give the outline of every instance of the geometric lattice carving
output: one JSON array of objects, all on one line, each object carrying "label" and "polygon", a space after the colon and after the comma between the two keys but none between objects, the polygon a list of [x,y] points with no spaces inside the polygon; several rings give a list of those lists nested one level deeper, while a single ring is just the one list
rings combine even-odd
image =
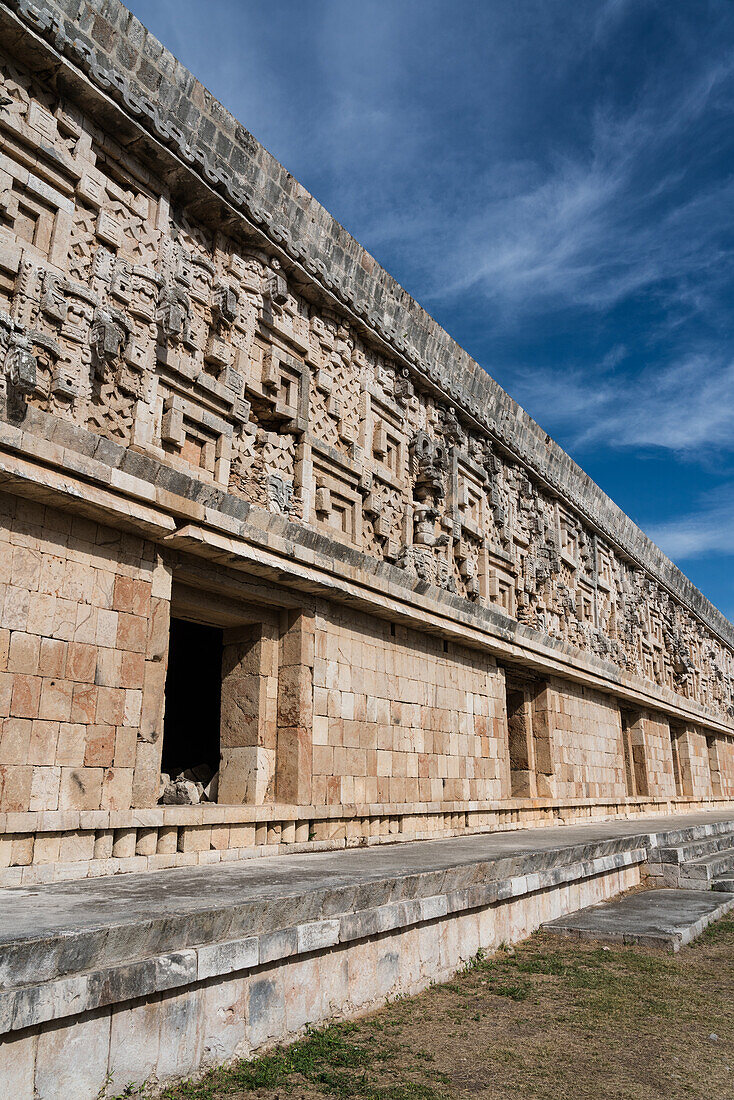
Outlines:
[{"label": "geometric lattice carving", "polygon": [[410,333],[393,335],[406,351],[400,362],[365,329],[322,299],[305,297],[300,273],[263,246],[255,247],[173,203],[165,182],[99,130],[90,131],[74,108],[40,87],[36,78],[2,57],[6,109],[0,119],[4,141],[0,189],[0,381],[4,417],[21,417],[30,404],[246,498],[253,504],[314,528],[378,559],[397,563],[412,577],[497,609],[542,632],[726,715],[732,715],[732,652],[689,609],[613,545],[613,532],[593,531],[577,503],[549,486],[540,464],[532,471],[510,450],[507,424],[488,429],[470,394],[455,396],[448,363],[427,364],[428,382],[410,367]]}]

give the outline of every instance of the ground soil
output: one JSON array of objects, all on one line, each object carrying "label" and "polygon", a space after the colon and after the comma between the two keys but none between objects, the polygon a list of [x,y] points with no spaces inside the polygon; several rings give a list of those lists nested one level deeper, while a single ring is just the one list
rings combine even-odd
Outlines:
[{"label": "ground soil", "polygon": [[160,1100],[456,1100],[676,1100],[734,1100],[734,920],[725,919],[710,927],[696,943],[674,955],[643,948],[602,947],[538,934],[516,948],[477,960],[451,982],[399,1001],[359,1021],[321,1029],[297,1043],[249,1063],[243,1062],[162,1092]]}]

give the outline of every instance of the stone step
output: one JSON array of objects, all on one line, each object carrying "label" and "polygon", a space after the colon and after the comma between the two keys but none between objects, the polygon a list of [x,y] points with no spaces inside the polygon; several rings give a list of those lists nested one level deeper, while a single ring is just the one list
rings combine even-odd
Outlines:
[{"label": "stone step", "polygon": [[734,848],[734,833],[725,833],[687,842],[678,846],[665,846],[651,851],[650,862],[681,864]]},{"label": "stone step", "polygon": [[679,867],[679,887],[685,889],[702,889],[710,886],[715,880],[725,877],[729,877],[734,871],[734,848],[718,852],[689,861]]},{"label": "stone step", "polygon": [[[734,818],[715,821],[698,823],[694,825],[666,830],[660,830],[661,836],[661,847],[676,847],[691,842],[721,835],[734,834]],[[658,849],[653,848],[653,853]]]},{"label": "stone step", "polygon": [[729,912],[734,906],[734,893],[713,893],[709,890],[661,889],[637,893],[589,907],[542,925],[544,931],[564,937],[615,943],[654,946],[676,951],[699,935],[708,924]]},{"label": "stone step", "polygon": [[734,893],[734,877],[722,877],[714,881],[712,885],[712,890],[723,892],[730,892]]},{"label": "stone step", "polygon": [[653,843],[655,838],[651,837],[652,843],[650,847],[649,863],[653,875],[660,874],[660,869],[663,865],[684,863],[687,859],[698,858],[711,852],[734,845],[734,821],[722,821],[679,830],[672,830],[662,835],[658,835],[658,844]]}]

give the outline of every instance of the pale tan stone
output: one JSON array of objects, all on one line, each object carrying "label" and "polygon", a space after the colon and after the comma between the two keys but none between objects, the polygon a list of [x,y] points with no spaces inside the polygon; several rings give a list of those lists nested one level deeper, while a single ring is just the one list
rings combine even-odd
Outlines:
[{"label": "pale tan stone", "polygon": [[178,851],[178,829],[176,826],[164,825],[158,829],[157,853],[160,855],[172,855]]},{"label": "pale tan stone", "polygon": [[137,835],[137,830],[133,828],[123,828],[114,830],[112,853],[114,858],[123,859],[134,856],[136,847]]},{"label": "pale tan stone", "polygon": [[[616,540],[639,535],[609,522],[608,502],[553,485],[554,461],[532,470],[536,445],[521,420],[506,419],[518,454],[493,446],[457,360],[451,404],[379,339],[379,359],[368,331],[327,310],[264,251],[246,258],[210,231],[206,209],[181,226],[151,156],[141,165],[96,124],[94,148],[84,123],[74,149],[76,193],[70,196],[68,135],[38,96],[43,67],[32,78],[19,61],[17,76],[28,110],[7,125],[22,128],[23,164],[10,147],[4,167],[11,195],[39,188],[56,203],[30,253],[8,217],[10,250],[23,246],[25,267],[8,293],[13,325],[38,327],[39,382],[20,419],[5,418],[7,483],[28,485],[28,497],[2,494],[0,523],[0,813],[111,811],[119,839],[139,824],[137,858],[120,839],[121,861],[172,855],[213,855],[258,845],[397,839],[399,835],[452,835],[476,828],[543,824],[555,810],[570,820],[596,817],[734,798],[734,739],[730,715],[732,654],[725,625],[702,603],[693,617],[689,596],[643,541],[620,554]],[[171,604],[174,608],[184,562],[186,579],[227,632],[221,731],[220,802],[233,808],[272,807],[272,819],[220,821],[198,810],[165,827],[132,820],[132,806],[154,808],[158,797]],[[501,653],[517,672],[524,660],[493,612],[522,623],[522,644],[531,655],[521,712],[509,705]],[[81,398],[60,408],[40,346],[62,343],[62,363],[79,385]],[[199,482],[201,494],[147,480],[141,454]],[[245,523],[218,504],[219,489],[256,504]],[[76,106],[72,81],[59,100],[57,118],[81,118],[90,102]],[[94,195],[96,237],[69,244]],[[558,676],[560,652],[576,666],[574,684]],[[43,181],[27,168],[36,145],[45,165]],[[196,242],[195,287],[190,287],[188,240]],[[183,312],[186,334],[173,330],[174,297]],[[90,403],[86,395],[104,373],[107,389]],[[491,817],[466,816],[473,803],[493,807]],[[185,408],[170,376],[185,377]],[[292,807],[304,807],[306,820],[292,823]],[[63,276],[52,289],[46,265]],[[103,203],[117,195],[114,217]],[[514,737],[522,724],[525,752]]]},{"label": "pale tan stone", "polygon": [[185,826],[179,830],[178,839],[178,849],[180,852],[187,853],[208,851],[211,846],[211,827],[202,825],[200,826]]},{"label": "pale tan stone", "polygon": [[36,1066],[36,1056],[38,1044],[38,1029],[34,1028],[17,1034],[3,1035],[2,1051],[0,1055],[0,1095],[18,1100],[33,1097]]},{"label": "pale tan stone", "polygon": [[143,856],[151,856],[155,854],[157,850],[158,832],[157,828],[138,828],[135,849],[136,855]]},{"label": "pale tan stone", "polygon": [[36,1062],[35,1088],[38,1095],[42,1097],[85,1095],[94,1096],[104,1087],[107,1075],[110,1029],[110,1011],[108,1009],[88,1014],[71,1022],[65,1020],[41,1030],[38,1039]]},{"label": "pale tan stone", "polygon": [[84,831],[80,830],[61,834],[59,859],[63,863],[75,862],[81,860],[89,860],[95,857],[95,834],[90,831]]}]

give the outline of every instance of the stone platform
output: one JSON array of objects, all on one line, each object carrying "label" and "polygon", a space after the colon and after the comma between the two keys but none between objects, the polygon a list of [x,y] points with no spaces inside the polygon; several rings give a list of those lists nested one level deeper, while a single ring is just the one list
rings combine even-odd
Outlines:
[{"label": "stone platform", "polygon": [[614,943],[660,947],[674,951],[691,942],[713,921],[728,913],[734,906],[734,894],[705,890],[677,889],[660,889],[646,891],[586,908],[574,914],[568,914],[543,926],[544,931],[564,937]]},{"label": "stone platform", "polygon": [[307,1024],[357,1015],[400,993],[411,993],[450,975],[477,952],[522,939],[543,924],[636,886],[652,851],[734,831],[731,815],[703,813],[674,819],[668,817],[532,830],[287,857],[0,891],[0,1094],[24,1097],[95,1096],[107,1078],[118,1090],[132,1080],[166,1081],[297,1034]]},{"label": "stone platform", "polygon": [[[275,943],[262,938],[276,935],[285,955],[295,953],[296,938],[286,952],[287,929],[305,929],[316,922],[343,923],[344,928],[329,927],[334,942],[384,930],[385,906],[403,905],[403,923],[426,918],[429,910],[448,912],[525,894],[588,875],[604,867],[647,860],[653,850],[734,830],[732,815],[703,813],[678,818],[662,817],[491,834],[346,851],[283,856],[208,867],[185,868],[0,891],[0,983],[3,990],[119,965],[165,952],[187,950],[253,937],[263,940],[263,955],[274,958]],[[0,999],[0,1030],[23,1026],[8,1016],[6,991]],[[307,934],[300,930],[300,950],[304,950]],[[319,946],[326,946],[327,932],[323,927]]]}]

